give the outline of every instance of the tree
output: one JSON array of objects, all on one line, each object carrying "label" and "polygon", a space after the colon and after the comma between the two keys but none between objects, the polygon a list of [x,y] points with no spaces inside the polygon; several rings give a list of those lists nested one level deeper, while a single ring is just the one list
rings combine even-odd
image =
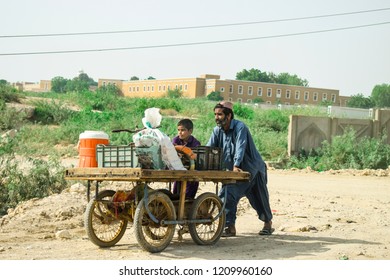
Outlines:
[{"label": "tree", "polygon": [[154,77],[150,76],[146,79],[149,80],[156,80]]},{"label": "tree", "polygon": [[215,91],[211,92],[208,96],[207,94],[207,99],[211,101],[222,101],[223,99],[222,95],[221,97],[221,92],[217,91]]},{"label": "tree", "polygon": [[390,85],[388,84],[382,84],[380,85],[376,85],[372,91],[371,95],[371,99],[376,106],[380,108],[386,107],[390,107]]},{"label": "tree", "polygon": [[135,76],[133,76],[129,79],[132,81],[135,80],[139,80],[139,78]]},{"label": "tree", "polygon": [[78,78],[79,80],[84,82],[88,84],[88,86],[96,86],[99,84],[92,79],[94,78],[89,77],[87,74],[82,71],[80,71]]},{"label": "tree", "polygon": [[89,89],[89,86],[93,85],[97,85],[97,83],[85,73],[81,71],[80,71],[79,75],[71,80],[71,83],[68,83],[67,87],[68,91],[71,91],[82,92]]},{"label": "tree", "polygon": [[51,87],[52,91],[59,93],[65,93],[67,90],[67,86],[68,80],[62,77],[58,76],[56,77],[54,77],[51,81]]},{"label": "tree", "polygon": [[107,95],[120,96],[120,90],[116,85],[112,84],[108,84],[100,87],[96,90],[96,94],[99,95],[103,95],[101,96]]},{"label": "tree", "polygon": [[350,96],[352,97],[348,100],[347,105],[347,107],[359,108],[368,109],[373,107],[374,105],[370,97],[366,97],[362,94],[360,93],[358,94]]},{"label": "tree", "polygon": [[253,68],[249,70],[244,69],[236,74],[236,80],[254,81],[261,82],[271,82],[270,78],[266,72],[262,72],[258,69],[255,69]]},{"label": "tree", "polygon": [[6,80],[2,79],[0,79],[0,85],[7,85],[8,83]]},{"label": "tree", "polygon": [[303,86],[307,87],[308,85],[308,81],[305,79],[303,79],[299,78],[296,74],[292,75],[288,73],[284,72],[285,73],[280,73],[276,78],[276,83],[281,84],[286,84],[290,85]]},{"label": "tree", "polygon": [[292,75],[286,72],[278,74],[278,75],[272,72],[262,72],[258,69],[253,68],[249,70],[244,69],[236,74],[236,80],[254,81],[259,82],[273,83],[293,85],[302,86],[308,86],[308,80],[300,78],[296,75]]}]

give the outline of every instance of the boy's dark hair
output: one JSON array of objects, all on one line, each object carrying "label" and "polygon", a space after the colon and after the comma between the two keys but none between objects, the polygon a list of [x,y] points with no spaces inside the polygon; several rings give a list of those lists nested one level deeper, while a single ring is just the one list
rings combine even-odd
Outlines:
[{"label": "boy's dark hair", "polygon": [[183,119],[179,121],[177,125],[178,126],[183,126],[187,129],[189,130],[193,130],[193,122],[189,119]]}]

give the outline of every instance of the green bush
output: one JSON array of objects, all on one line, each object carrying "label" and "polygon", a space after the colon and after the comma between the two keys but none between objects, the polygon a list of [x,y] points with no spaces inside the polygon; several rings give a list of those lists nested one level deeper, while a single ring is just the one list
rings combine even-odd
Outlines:
[{"label": "green bush", "polygon": [[75,112],[69,109],[60,102],[55,102],[53,99],[50,103],[43,101],[37,101],[33,103],[35,107],[34,116],[34,120],[39,123],[44,124],[53,124],[58,125],[63,122],[70,118]]},{"label": "green bush", "polygon": [[260,111],[258,116],[256,116],[256,125],[260,126],[261,127],[266,128],[271,131],[279,132],[283,132],[283,133],[287,132],[289,123],[289,118],[288,111],[283,111],[275,109],[271,109],[273,110],[266,110]]},{"label": "green bush", "polygon": [[254,115],[254,110],[250,108],[239,103],[235,103],[233,106],[233,109],[235,117],[246,119],[253,119]]},{"label": "green bush", "polygon": [[171,98],[181,98],[183,94],[181,90],[179,89],[169,89],[166,94],[166,97]]},{"label": "green bush", "polygon": [[5,102],[14,102],[19,103],[19,101],[20,95],[18,94],[16,89],[7,84],[0,83],[0,100],[1,100]]},{"label": "green bush", "polygon": [[356,137],[356,132],[352,129],[348,129],[344,134],[333,138],[331,143],[324,141],[322,147],[307,154],[302,153],[297,157],[292,157],[287,167],[304,168],[309,166],[313,169],[318,171],[348,169],[386,169],[390,164],[390,145],[386,145],[386,132],[382,138],[383,139],[369,138],[365,137],[361,139]]},{"label": "green bush", "polygon": [[16,111],[16,110],[11,108],[7,108],[5,104],[0,101],[0,132],[12,129],[18,129],[25,124],[25,119],[26,115],[25,113]]},{"label": "green bush", "polygon": [[64,178],[64,169],[57,160],[51,160],[47,161],[35,159],[29,159],[29,161],[32,165],[31,169],[27,171],[21,170],[15,158],[11,156],[12,157],[2,157],[0,161],[0,211],[0,215],[4,215],[8,208],[15,207],[19,202],[35,198],[41,198],[56,193],[60,192],[68,186]]},{"label": "green bush", "polygon": [[208,96],[207,94],[207,100],[214,101],[222,101],[223,99],[222,95],[221,97],[221,92],[217,91],[215,91],[211,92]]}]

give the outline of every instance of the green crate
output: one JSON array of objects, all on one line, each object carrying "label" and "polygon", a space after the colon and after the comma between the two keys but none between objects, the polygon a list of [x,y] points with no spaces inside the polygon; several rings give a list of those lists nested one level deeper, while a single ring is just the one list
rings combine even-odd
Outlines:
[{"label": "green crate", "polygon": [[197,155],[195,162],[195,169],[198,170],[223,170],[223,150],[222,148],[203,146],[199,146],[191,148],[193,152]]},{"label": "green crate", "polygon": [[98,144],[96,147],[96,151],[98,167],[137,167],[138,163],[138,160],[136,156],[134,144],[132,143],[129,145],[121,145],[117,146],[113,145],[106,145]]}]

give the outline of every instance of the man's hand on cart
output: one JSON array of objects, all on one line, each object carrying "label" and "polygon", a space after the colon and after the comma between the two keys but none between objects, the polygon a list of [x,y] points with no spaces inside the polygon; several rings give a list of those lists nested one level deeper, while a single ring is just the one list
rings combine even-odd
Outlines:
[{"label": "man's hand on cart", "polygon": [[243,170],[236,166],[234,166],[233,169],[234,172],[243,172]]}]

